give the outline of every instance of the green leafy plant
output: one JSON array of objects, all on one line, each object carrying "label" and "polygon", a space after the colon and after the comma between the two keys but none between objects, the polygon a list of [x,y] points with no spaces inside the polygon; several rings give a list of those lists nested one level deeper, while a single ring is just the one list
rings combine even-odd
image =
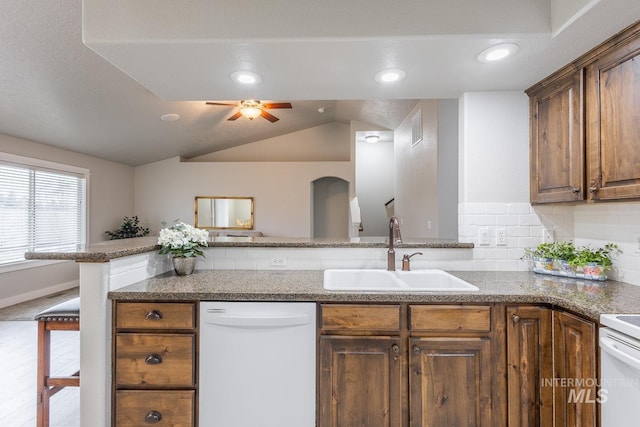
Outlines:
[{"label": "green leafy plant", "polygon": [[529,259],[531,260],[535,258],[544,258],[542,259],[554,258],[555,253],[554,248],[555,243],[541,243],[535,248],[524,248],[524,254],[522,259]]},{"label": "green leafy plant", "polygon": [[589,246],[588,245],[577,250],[575,256],[569,260],[569,264],[575,267],[583,267],[591,263],[602,266],[606,269],[610,269],[613,263],[613,258],[622,252],[616,244],[608,243],[603,247],[594,249]]},{"label": "green leafy plant", "polygon": [[556,242],[542,243],[535,248],[526,248],[524,251],[523,259],[532,259],[536,258],[551,259],[563,260],[567,261],[575,257],[576,249],[572,241],[560,241]]},{"label": "green leafy plant", "polygon": [[149,232],[149,228],[144,228],[139,225],[139,220],[138,216],[134,216],[130,218],[128,217],[123,217],[123,223],[118,230],[110,231],[104,231],[109,237],[110,240],[125,239],[130,238],[141,237],[146,236]]}]

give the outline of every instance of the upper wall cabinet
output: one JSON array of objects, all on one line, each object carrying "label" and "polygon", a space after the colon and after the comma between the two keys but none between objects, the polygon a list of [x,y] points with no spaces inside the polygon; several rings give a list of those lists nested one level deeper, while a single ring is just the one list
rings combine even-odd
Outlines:
[{"label": "upper wall cabinet", "polygon": [[590,197],[594,200],[614,200],[640,197],[640,39],[636,33],[636,37],[611,51],[586,68],[586,96],[588,101],[586,137],[588,150],[588,182]]},{"label": "upper wall cabinet", "polygon": [[530,193],[532,203],[566,202],[584,200],[584,148],[582,102],[582,71],[578,70],[530,95],[530,160],[531,164]]},{"label": "upper wall cabinet", "polygon": [[640,79],[640,22],[623,31],[546,79],[527,90],[530,100],[530,195],[532,204],[560,202],[599,201],[633,199],[640,199]]}]

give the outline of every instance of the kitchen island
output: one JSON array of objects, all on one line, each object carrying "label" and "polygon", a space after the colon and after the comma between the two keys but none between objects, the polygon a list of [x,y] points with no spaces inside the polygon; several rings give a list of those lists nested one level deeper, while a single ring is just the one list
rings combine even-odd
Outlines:
[{"label": "kitchen island", "polygon": [[[636,313],[640,302],[640,287],[613,281],[602,282],[580,281],[525,272],[479,271],[452,271],[455,275],[477,286],[481,290],[471,293],[423,293],[341,292],[323,290],[323,268],[344,267],[384,268],[386,255],[384,240],[347,241],[331,242],[306,239],[240,238],[216,238],[207,250],[207,256],[192,276],[175,277],[169,257],[158,255],[155,236],[100,243],[64,251],[26,254],[28,259],[64,259],[78,261],[80,270],[81,320],[81,425],[98,425],[95,420],[104,420],[104,426],[111,425],[112,307],[109,298],[121,301],[190,301],[213,300],[242,301],[292,301],[382,303],[387,302],[410,303],[485,303],[550,304],[597,322],[600,313]],[[428,259],[428,250],[466,254],[474,245],[455,242],[423,241],[398,245],[400,258],[403,251],[425,250]],[[312,258],[332,257],[330,261],[314,260],[313,269],[301,269],[305,262],[293,263],[287,267],[271,268],[266,260],[284,250],[291,257],[301,252]],[[244,264],[236,259],[232,264],[220,259],[228,254],[219,251],[234,251],[234,256],[258,260],[251,263],[251,270],[243,269]],[[447,262],[433,259],[426,267],[442,265],[447,269]]]}]

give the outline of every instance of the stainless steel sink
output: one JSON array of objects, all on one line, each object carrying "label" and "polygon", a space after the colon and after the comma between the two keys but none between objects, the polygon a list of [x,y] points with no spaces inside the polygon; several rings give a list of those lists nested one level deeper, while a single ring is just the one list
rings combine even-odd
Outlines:
[{"label": "stainless steel sink", "polygon": [[369,269],[329,269],[324,271],[324,288],[328,290],[353,291],[385,291],[408,292],[424,291],[435,292],[468,292],[479,291],[477,287],[465,281],[442,270],[434,269],[406,271],[393,271]]}]

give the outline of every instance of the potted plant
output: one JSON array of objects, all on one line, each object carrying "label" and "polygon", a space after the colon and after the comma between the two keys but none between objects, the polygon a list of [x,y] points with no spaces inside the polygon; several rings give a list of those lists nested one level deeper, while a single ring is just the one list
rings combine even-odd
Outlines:
[{"label": "potted plant", "polygon": [[526,248],[524,251],[523,259],[530,259],[533,263],[533,268],[534,272],[551,274],[554,267],[554,243],[541,243],[535,248]]},{"label": "potted plant", "polygon": [[104,231],[109,237],[110,240],[124,239],[129,238],[141,237],[145,236],[149,233],[149,229],[140,226],[138,216],[134,216],[130,218],[128,217],[123,217],[123,222],[119,229],[112,231]]},{"label": "potted plant", "polygon": [[568,262],[575,257],[576,251],[575,245],[570,241],[560,241],[553,243],[552,256],[555,261],[554,270],[563,276],[575,276],[575,268]]},{"label": "potted plant", "polygon": [[583,277],[587,279],[598,280],[606,280],[606,271],[612,269],[613,258],[622,252],[616,244],[608,243],[604,247],[593,249],[588,245],[577,250],[575,256],[568,263],[575,267],[577,277]]},{"label": "potted plant", "polygon": [[176,220],[172,226],[166,228],[166,223],[162,223],[163,228],[159,232],[158,244],[161,245],[160,254],[168,254],[172,255],[172,260],[176,274],[181,276],[190,274],[195,270],[196,256],[205,256],[201,248],[208,246],[208,242],[209,234],[207,230],[200,229]]}]

